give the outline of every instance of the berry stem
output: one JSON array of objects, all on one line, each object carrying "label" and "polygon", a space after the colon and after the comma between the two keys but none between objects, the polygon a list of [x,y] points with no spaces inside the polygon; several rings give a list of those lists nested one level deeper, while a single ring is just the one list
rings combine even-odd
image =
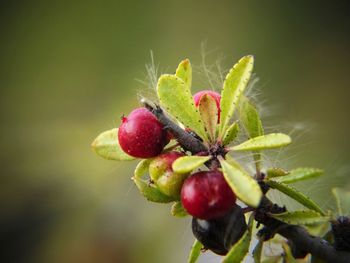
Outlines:
[{"label": "berry stem", "polygon": [[167,117],[164,113],[164,112],[159,105],[152,106],[146,101],[141,99],[141,103],[145,106],[144,107],[154,114],[159,121],[161,123],[170,131],[179,143],[181,147],[188,151],[189,151],[193,154],[195,154],[203,151],[208,152],[208,148],[198,139],[193,136],[184,130],[178,125]]}]

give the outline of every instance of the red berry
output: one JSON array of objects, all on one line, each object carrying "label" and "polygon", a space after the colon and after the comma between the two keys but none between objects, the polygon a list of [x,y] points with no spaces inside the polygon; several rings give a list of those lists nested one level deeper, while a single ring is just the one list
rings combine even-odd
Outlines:
[{"label": "red berry", "polygon": [[217,170],[213,171],[206,171],[198,172],[187,178],[182,186],[181,197],[182,204],[189,214],[197,218],[204,219],[206,220],[220,217],[225,215],[235,204],[236,198],[233,192],[225,180],[222,173]]},{"label": "red berry", "polygon": [[128,154],[134,157],[143,158],[149,158],[154,157],[160,154],[165,146],[168,142],[167,133],[163,126],[151,112],[144,108],[137,108],[130,113],[128,117],[123,117],[121,126],[119,127],[118,136],[119,143],[122,149]]},{"label": "red berry", "polygon": [[212,97],[215,100],[218,111],[218,123],[220,119],[220,111],[221,113],[220,105],[221,95],[218,93],[214,91],[208,90],[202,90],[204,91],[197,92],[193,97],[195,104],[198,107],[200,100],[203,95],[208,95]]},{"label": "red berry", "polygon": [[180,157],[184,156],[184,154],[179,152],[170,152],[164,153],[154,158],[150,164],[149,169],[150,176],[151,178],[157,186],[160,191],[167,195],[178,199],[180,196],[181,188],[184,180],[187,178],[188,174],[179,174],[174,172],[172,168],[173,162]]}]

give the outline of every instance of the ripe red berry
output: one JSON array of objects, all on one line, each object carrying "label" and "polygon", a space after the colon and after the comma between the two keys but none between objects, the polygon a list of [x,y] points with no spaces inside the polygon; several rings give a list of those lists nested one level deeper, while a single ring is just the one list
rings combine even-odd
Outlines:
[{"label": "ripe red berry", "polygon": [[215,100],[218,111],[218,123],[220,119],[220,111],[221,113],[220,105],[221,95],[218,93],[214,91],[208,90],[202,90],[204,91],[197,92],[193,97],[194,101],[196,106],[198,106],[201,98],[203,95],[208,95],[212,97]]},{"label": "ripe red berry", "polygon": [[198,172],[187,178],[182,186],[181,195],[181,200],[184,207],[188,213],[197,218],[208,220],[224,216],[235,204],[236,198],[233,192],[225,180],[222,173],[217,170],[213,171],[206,171]]},{"label": "ripe red berry", "polygon": [[184,180],[186,179],[188,174],[181,174],[175,173],[172,169],[172,165],[174,161],[180,157],[184,156],[183,153],[172,151],[174,152],[170,152],[164,153],[158,156],[150,162],[149,171],[151,178],[157,186],[160,191],[169,196],[173,197],[177,199],[180,197],[181,188]]},{"label": "ripe red berry", "polygon": [[163,126],[151,112],[144,108],[137,108],[130,113],[128,117],[123,117],[121,126],[119,127],[118,136],[119,143],[122,149],[128,154],[134,157],[143,158],[149,158],[154,157],[160,154],[165,146],[168,142],[167,133]]}]

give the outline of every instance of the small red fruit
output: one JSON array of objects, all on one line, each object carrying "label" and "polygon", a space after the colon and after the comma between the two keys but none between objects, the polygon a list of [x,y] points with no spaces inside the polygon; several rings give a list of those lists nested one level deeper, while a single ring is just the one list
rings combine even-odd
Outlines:
[{"label": "small red fruit", "polygon": [[197,92],[193,97],[195,104],[198,108],[198,106],[203,95],[208,95],[212,97],[215,100],[218,111],[218,123],[220,119],[220,111],[221,113],[220,105],[221,95],[218,93],[214,91],[208,90],[202,90],[204,91]]},{"label": "small red fruit", "polygon": [[187,178],[182,186],[181,197],[182,204],[189,214],[197,218],[208,220],[224,216],[235,204],[236,198],[233,192],[225,180],[222,173],[217,170],[213,171],[206,171],[198,172]]},{"label": "small red fruit", "polygon": [[152,160],[150,164],[149,169],[150,176],[161,192],[176,199],[179,199],[183,182],[187,178],[188,174],[179,174],[174,172],[172,168],[173,162],[180,157],[184,156],[183,153],[172,151],[174,152],[170,152],[164,153],[158,156]]},{"label": "small red fruit", "polygon": [[118,136],[119,143],[122,149],[128,154],[134,157],[143,158],[150,158],[159,155],[162,151],[164,147],[168,142],[167,133],[163,126],[151,112],[144,108],[137,108],[130,113],[128,117],[123,117],[121,126],[119,127]]}]

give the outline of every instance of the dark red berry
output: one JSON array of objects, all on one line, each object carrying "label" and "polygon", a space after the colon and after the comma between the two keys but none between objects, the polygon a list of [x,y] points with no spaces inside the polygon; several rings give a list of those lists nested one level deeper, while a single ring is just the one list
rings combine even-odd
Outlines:
[{"label": "dark red berry", "polygon": [[209,249],[215,253],[221,255],[225,255],[229,250],[242,236],[246,230],[247,226],[243,212],[241,208],[237,204],[226,214],[222,217],[217,218],[210,220],[204,220],[196,218],[192,218],[192,231],[197,240],[201,242],[206,249]]},{"label": "dark red berry", "polygon": [[235,204],[236,198],[233,192],[225,180],[222,173],[217,170],[213,171],[206,171],[198,172],[187,178],[182,186],[181,195],[181,200],[184,207],[188,213],[197,218],[204,219],[211,219],[220,217],[226,214]]},{"label": "dark red berry", "polygon": [[130,113],[128,117],[123,117],[121,126],[119,127],[118,136],[119,143],[122,149],[128,154],[134,157],[143,158],[149,158],[154,157],[160,154],[165,146],[168,142],[167,133],[164,129],[163,126],[151,112],[144,108],[137,108]]},{"label": "dark red berry", "polygon": [[218,93],[214,91],[208,90],[204,90],[199,92],[198,92],[193,96],[194,100],[196,106],[198,106],[203,95],[208,95],[212,97],[215,100],[218,111],[218,123],[220,119],[220,111],[221,113],[220,105],[221,95]]}]

